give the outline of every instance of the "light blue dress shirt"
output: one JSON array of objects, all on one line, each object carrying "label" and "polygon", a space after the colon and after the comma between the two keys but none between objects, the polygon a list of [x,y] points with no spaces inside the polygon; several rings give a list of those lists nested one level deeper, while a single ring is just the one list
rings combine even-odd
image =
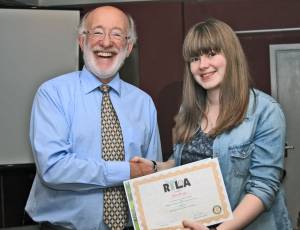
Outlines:
[{"label": "light blue dress shirt", "polygon": [[50,80],[41,85],[37,92],[33,103],[30,127],[30,140],[37,169],[37,173],[26,205],[26,210],[33,219],[38,222],[48,222],[72,229],[85,230],[99,230],[107,229],[103,222],[103,188],[120,185],[130,178],[130,170],[129,161],[134,155],[158,161],[162,161],[160,138],[157,123],[157,116],[155,106],[150,96],[136,87],[121,80],[118,73],[109,84],[111,86],[110,95],[111,100],[120,122],[124,141],[125,155],[125,161],[104,161],[101,156],[101,108],[102,94],[99,88],[102,83],[84,67],[83,70],[67,74]]}]

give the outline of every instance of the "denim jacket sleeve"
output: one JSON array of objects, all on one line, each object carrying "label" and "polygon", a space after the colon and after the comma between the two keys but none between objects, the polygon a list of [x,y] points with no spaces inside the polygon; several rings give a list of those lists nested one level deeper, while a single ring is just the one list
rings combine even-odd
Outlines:
[{"label": "denim jacket sleeve", "polygon": [[174,144],[173,147],[173,153],[169,158],[169,160],[175,160],[175,166],[180,166],[181,164],[181,157],[182,149],[184,145],[182,144],[176,143],[178,144]]},{"label": "denim jacket sleeve", "polygon": [[285,130],[286,130],[285,118],[279,104],[272,98],[264,94],[262,94],[260,99],[258,98],[255,114],[256,120],[256,126],[253,138],[254,148],[253,152],[251,155],[251,162],[249,171],[250,175],[249,179],[246,184],[246,193],[250,193],[260,198],[266,208],[269,209],[273,202],[280,187],[280,180],[282,176],[284,157]]}]

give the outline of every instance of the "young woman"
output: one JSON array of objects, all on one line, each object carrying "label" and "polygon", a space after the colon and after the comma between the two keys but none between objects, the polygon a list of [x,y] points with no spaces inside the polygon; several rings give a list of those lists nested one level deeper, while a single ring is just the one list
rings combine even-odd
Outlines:
[{"label": "young woman", "polygon": [[[281,186],[284,158],[285,128],[285,118],[279,104],[270,96],[252,87],[247,62],[239,41],[232,29],[224,22],[214,19],[210,19],[192,26],[185,39],[183,47],[183,54],[185,62],[185,68],[182,103],[179,112],[175,118],[176,123],[173,130],[174,152],[171,158],[166,162],[157,162],[158,170],[162,170],[168,168],[181,165],[210,157],[217,157],[219,162],[234,216],[233,220],[224,222],[214,228],[221,230],[245,229],[250,230],[292,230]],[[183,220],[183,224],[187,229],[200,230],[208,228],[198,223]],[[144,161],[149,164],[153,162],[140,158],[134,158],[133,161]]]}]

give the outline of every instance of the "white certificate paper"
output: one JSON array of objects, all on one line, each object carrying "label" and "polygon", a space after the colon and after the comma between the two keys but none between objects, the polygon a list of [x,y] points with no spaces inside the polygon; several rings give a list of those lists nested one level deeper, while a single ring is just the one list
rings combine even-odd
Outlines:
[{"label": "white certificate paper", "polygon": [[232,212],[225,187],[217,158],[212,159],[207,159],[162,171],[149,175],[125,181],[124,184],[133,224],[135,230],[178,230],[183,228],[182,224],[182,220],[187,219],[200,222],[207,226],[219,223],[232,218]]}]

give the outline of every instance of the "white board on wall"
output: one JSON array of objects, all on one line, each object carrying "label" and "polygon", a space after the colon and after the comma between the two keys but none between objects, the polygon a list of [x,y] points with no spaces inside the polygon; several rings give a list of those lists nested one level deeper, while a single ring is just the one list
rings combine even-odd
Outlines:
[{"label": "white board on wall", "polygon": [[77,43],[77,29],[80,19],[80,12],[76,10],[52,10],[30,9],[0,9],[0,165],[8,165],[33,163],[33,159],[29,142],[29,121],[33,97],[39,85],[46,80],[67,72],[78,70],[79,60],[79,49]]}]

